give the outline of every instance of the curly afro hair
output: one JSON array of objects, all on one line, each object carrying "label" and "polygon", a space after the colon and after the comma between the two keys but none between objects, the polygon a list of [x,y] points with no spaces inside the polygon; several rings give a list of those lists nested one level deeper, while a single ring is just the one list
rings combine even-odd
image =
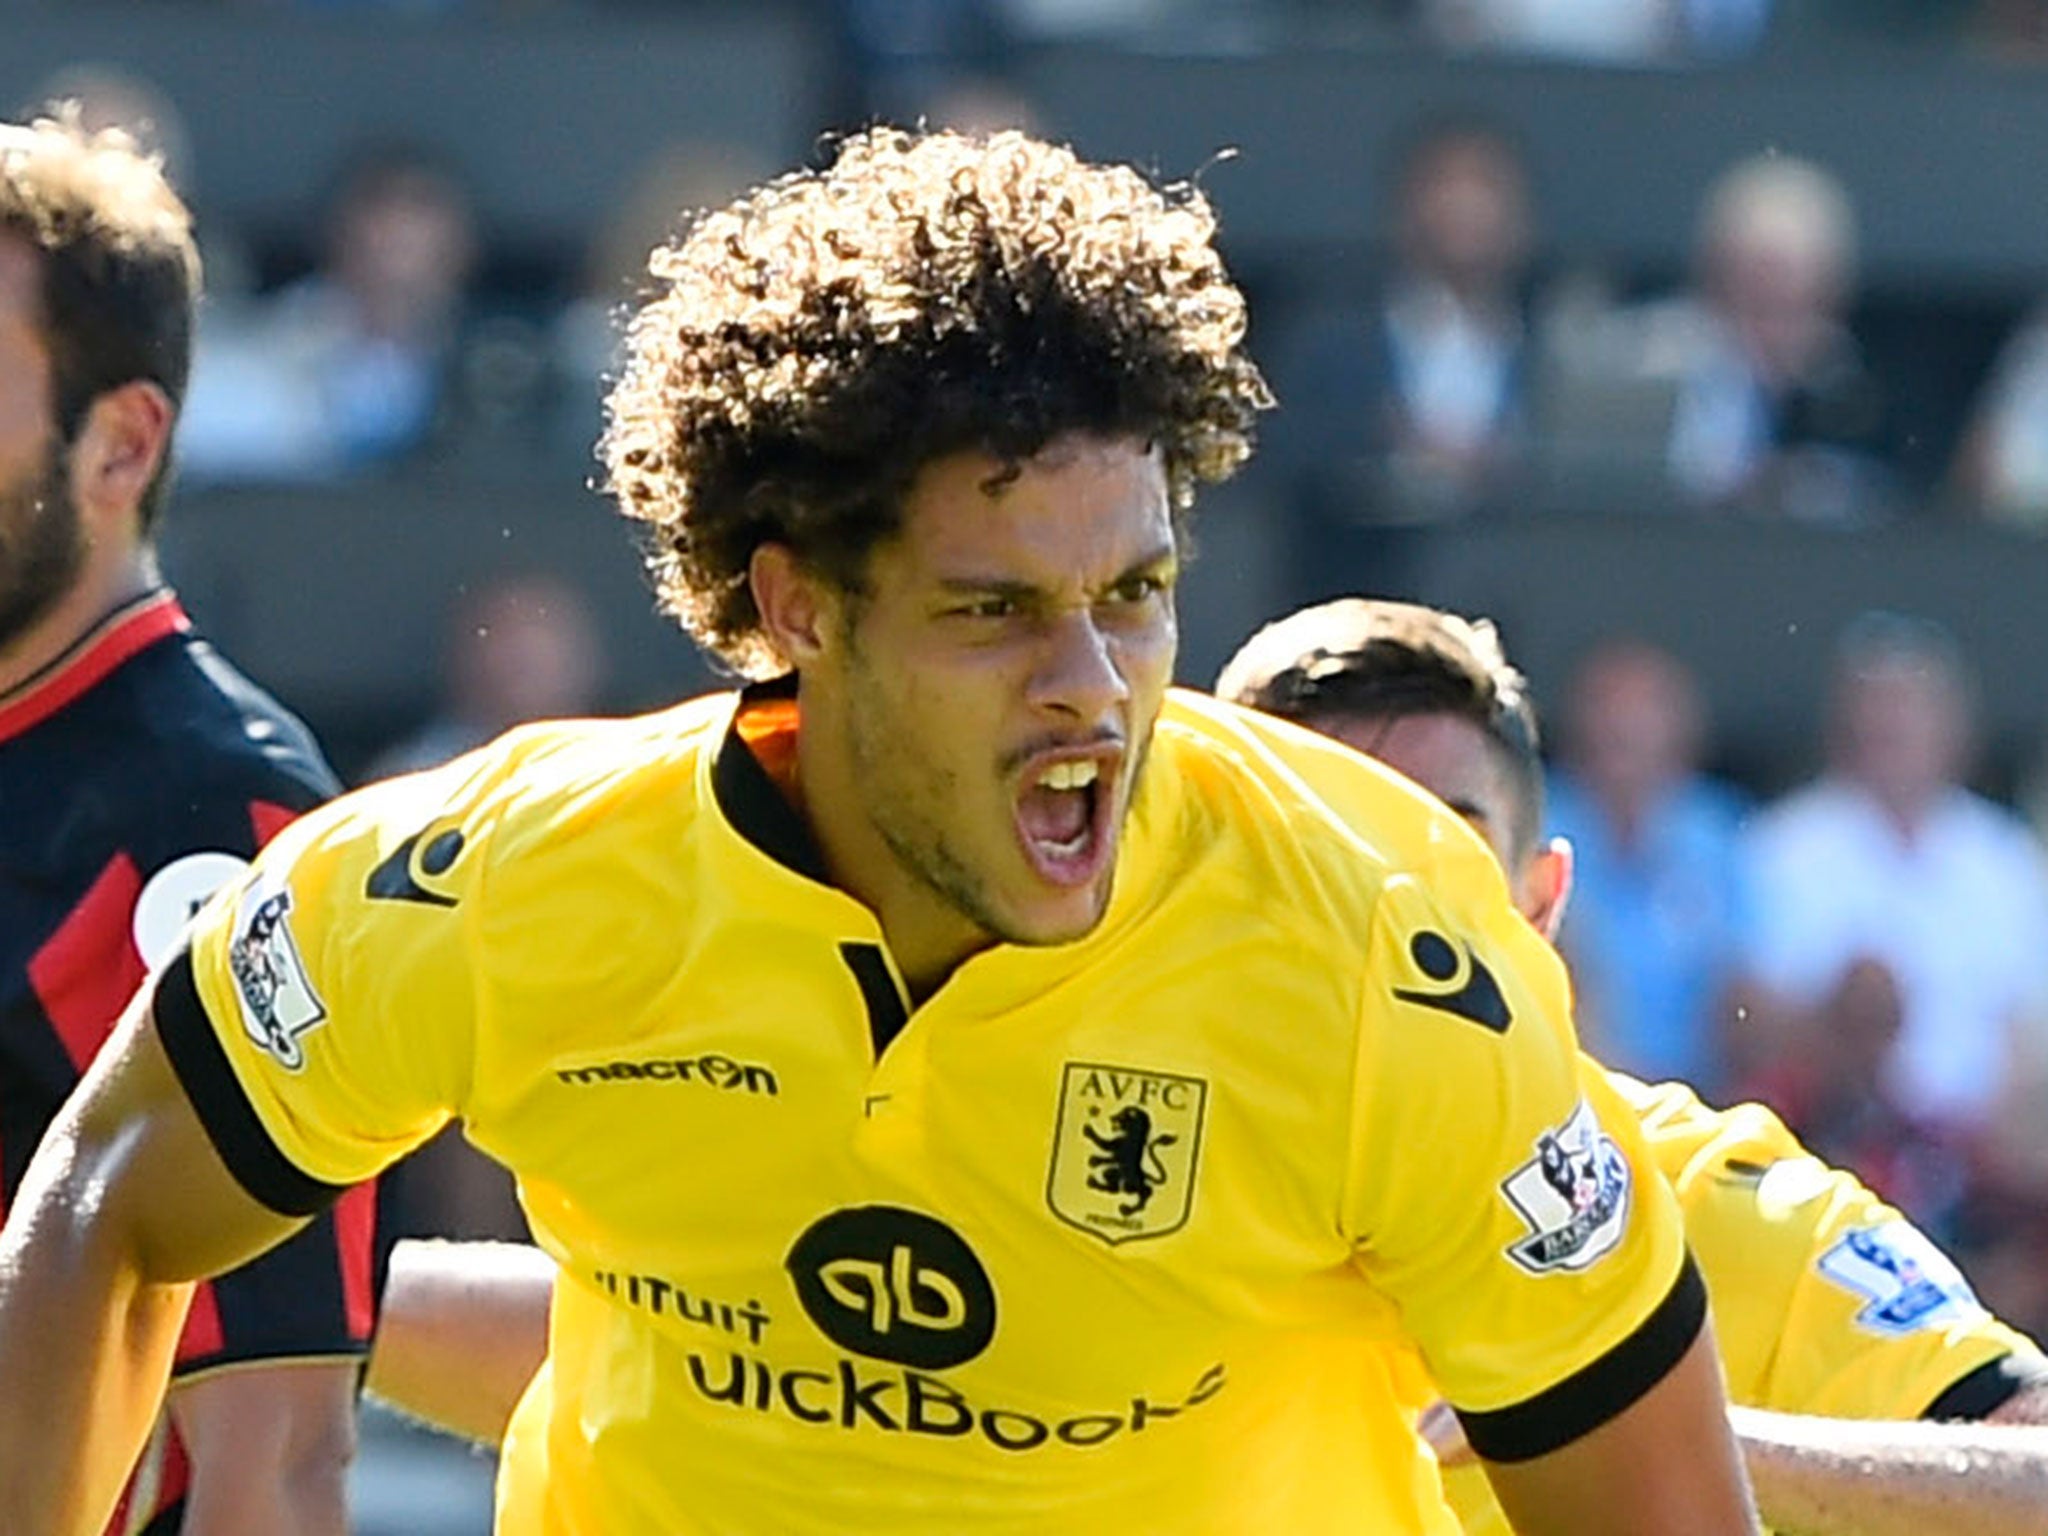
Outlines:
[{"label": "curly afro hair", "polygon": [[747,578],[754,549],[778,541],[850,592],[860,590],[867,553],[897,528],[903,496],[922,466],[953,451],[976,449],[1015,465],[1066,432],[1141,439],[1159,451],[1176,512],[1189,506],[1197,483],[1225,478],[1250,452],[1254,415],[1271,400],[1244,348],[1245,304],[1214,249],[1215,217],[1192,187],[1158,188],[1132,169],[1085,163],[1068,150],[1009,131],[985,138],[880,128],[847,139],[827,169],[787,174],[702,220],[650,258],[657,294],[633,319],[600,450],[624,514],[645,524],[647,555],[662,604],[703,645],[741,673],[761,676],[784,665],[763,636]]}]

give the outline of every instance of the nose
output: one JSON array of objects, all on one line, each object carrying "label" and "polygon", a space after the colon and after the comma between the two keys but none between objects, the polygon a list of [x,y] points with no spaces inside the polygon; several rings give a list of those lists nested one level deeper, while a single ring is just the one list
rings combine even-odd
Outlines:
[{"label": "nose", "polygon": [[1062,613],[1045,625],[1038,660],[1029,685],[1029,700],[1035,709],[1086,723],[1102,720],[1132,695],[1113,636],[1107,634],[1092,610],[1083,608]]}]

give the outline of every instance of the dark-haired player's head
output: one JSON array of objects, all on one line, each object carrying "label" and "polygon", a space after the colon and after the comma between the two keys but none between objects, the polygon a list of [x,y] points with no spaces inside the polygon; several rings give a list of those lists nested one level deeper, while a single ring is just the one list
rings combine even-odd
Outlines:
[{"label": "dark-haired player's head", "polygon": [[651,258],[656,296],[634,319],[602,449],[623,511],[643,525],[662,602],[707,649],[747,675],[796,671],[802,698],[803,797],[824,841],[861,860],[871,902],[926,907],[966,948],[989,937],[1052,943],[1087,931],[1106,904],[1116,838],[1173,664],[1177,524],[1199,483],[1227,476],[1247,454],[1266,388],[1242,348],[1246,308],[1214,248],[1215,220],[1202,196],[1010,131],[984,137],[878,129],[847,139],[824,169],[788,174],[703,219]]},{"label": "dark-haired player's head", "polygon": [[1521,910],[1547,932],[1555,928],[1569,889],[1569,847],[1542,839],[1544,792],[1538,721],[1523,676],[1506,658],[1492,623],[1413,604],[1348,597],[1298,611],[1258,631],[1225,665],[1215,687],[1220,697],[1302,724],[1382,761],[1429,790],[1472,823],[1501,859]]},{"label": "dark-haired player's head", "polygon": [[187,383],[200,271],[188,210],[164,180],[159,165],[120,130],[84,131],[70,112],[24,124],[0,124],[0,646],[21,635],[55,606],[98,550],[138,543],[148,534],[164,496],[170,429]]}]

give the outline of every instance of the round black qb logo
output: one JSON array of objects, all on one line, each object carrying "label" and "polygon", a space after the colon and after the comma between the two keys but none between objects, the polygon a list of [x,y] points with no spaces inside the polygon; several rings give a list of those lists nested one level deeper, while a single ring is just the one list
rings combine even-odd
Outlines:
[{"label": "round black qb logo", "polygon": [[959,1234],[927,1215],[893,1206],[872,1205],[839,1210],[818,1220],[795,1242],[784,1263],[805,1313],[834,1344],[857,1354],[923,1370],[940,1370],[959,1365],[982,1353],[995,1334],[996,1296],[984,1267]]}]

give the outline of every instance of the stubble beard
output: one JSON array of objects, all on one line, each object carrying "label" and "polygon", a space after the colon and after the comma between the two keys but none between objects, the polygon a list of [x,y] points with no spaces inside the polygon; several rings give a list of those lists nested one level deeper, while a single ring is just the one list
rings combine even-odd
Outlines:
[{"label": "stubble beard", "polygon": [[847,717],[851,760],[865,800],[864,814],[903,871],[962,919],[999,942],[1031,943],[1032,937],[1016,933],[995,910],[987,888],[988,882],[959,855],[941,824],[919,808],[926,802],[942,806],[957,800],[957,786],[950,772],[920,767],[903,748],[904,734],[893,729],[894,708],[859,646],[852,645],[847,676],[852,693]]},{"label": "stubble beard", "polygon": [[53,443],[38,474],[0,495],[0,650],[11,646],[41,622],[75,584],[86,559],[87,545],[81,519],[71,493],[67,468],[59,445]]},{"label": "stubble beard", "polygon": [[[1113,890],[1120,856],[1110,862],[1097,910],[1082,930],[1050,937],[1021,930],[1001,915],[990,895],[988,880],[959,855],[940,823],[918,811],[920,803],[951,804],[956,786],[950,773],[922,773],[898,745],[907,737],[890,727],[891,709],[872,669],[854,645],[847,677],[854,693],[849,711],[850,757],[866,798],[865,814],[901,868],[960,917],[997,942],[1036,947],[1076,942],[1099,926]],[[1130,797],[1110,824],[1109,835],[1121,839],[1142,782],[1152,743],[1149,728],[1140,742],[1129,779]]]}]

